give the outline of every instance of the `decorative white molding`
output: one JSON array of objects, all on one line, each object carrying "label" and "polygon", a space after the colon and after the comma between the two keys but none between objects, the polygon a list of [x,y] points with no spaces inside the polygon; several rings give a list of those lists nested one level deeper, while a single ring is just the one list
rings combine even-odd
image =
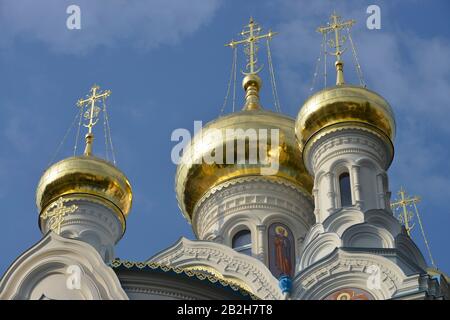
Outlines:
[{"label": "decorative white molding", "polygon": [[[117,300],[128,300],[127,296],[123,290],[114,271],[103,262],[102,258],[94,248],[85,242],[64,238],[50,231],[47,235],[31,248],[22,254],[10,267],[0,282],[0,299],[39,299],[43,296],[49,299],[62,300],[70,299]],[[67,272],[69,265],[81,269],[80,287],[71,289],[67,285],[67,280],[70,275]]]},{"label": "decorative white molding", "polygon": [[236,279],[249,287],[254,295],[262,299],[282,299],[283,295],[278,287],[278,282],[267,268],[262,262],[255,258],[239,253],[228,247],[220,244],[207,241],[192,241],[182,237],[177,243],[154,256],[147,261],[179,268],[186,268],[196,266],[205,266],[213,268],[222,275],[226,279]]},{"label": "decorative white molding", "polygon": [[350,185],[353,207],[362,211],[374,209],[386,209],[389,195],[387,181],[387,176],[385,171],[390,164],[393,154],[393,148],[390,141],[373,130],[351,126],[343,128],[336,128],[321,134],[308,143],[305,149],[305,165],[311,173],[315,175],[314,183],[315,197],[315,214],[317,222],[322,222],[335,211],[341,208],[339,178],[344,169],[350,176]]},{"label": "decorative white molding", "polygon": [[[368,292],[376,299],[390,299],[398,295],[403,295],[406,291],[410,294],[424,290],[430,290],[426,283],[421,279],[429,277],[416,268],[413,273],[407,275],[403,271],[393,260],[403,260],[403,258],[397,254],[395,249],[390,251],[382,251],[378,254],[373,252],[348,252],[340,249],[336,249],[325,258],[299,273],[293,281],[293,299],[298,299],[313,300],[322,299],[339,289],[348,288],[357,288],[362,289]],[[380,286],[378,289],[368,288],[367,281],[370,274],[367,271],[367,267],[376,266],[381,271]],[[381,255],[382,254],[393,256],[389,258]],[[401,263],[407,264],[408,260]]]},{"label": "decorative white molding", "polygon": [[309,267],[335,249],[340,247],[361,249],[364,248],[374,248],[385,249],[394,248],[410,259],[410,262],[417,265],[424,270],[426,269],[426,263],[420,251],[411,239],[405,235],[399,222],[395,219],[390,211],[382,210],[370,210],[364,213],[352,207],[337,210],[328,217],[323,223],[319,223],[312,227],[305,239],[302,252],[302,256],[297,270],[301,271]]},{"label": "decorative white molding", "polygon": [[307,146],[305,162],[307,169],[311,172],[318,172],[317,168],[321,167],[323,162],[327,161],[331,158],[347,154],[359,154],[373,159],[378,163],[383,164],[381,167],[387,169],[393,156],[393,148],[391,143],[383,137],[374,131],[359,127],[345,127],[341,128],[336,128],[332,131],[328,131],[318,136]]},{"label": "decorative white molding", "polygon": [[[301,243],[300,239],[304,238],[310,226],[314,224],[312,197],[306,194],[300,189],[287,181],[275,180],[265,177],[254,176],[234,179],[221,184],[204,196],[194,210],[192,225],[198,239],[219,242],[225,245],[232,246],[232,238],[237,231],[244,229],[250,230],[252,237],[252,255],[264,262],[268,263],[267,250],[267,243],[268,239],[267,228],[273,223],[282,223],[288,226],[297,242],[295,247],[300,248]],[[262,225],[267,231],[261,232]],[[296,256],[301,253],[296,249]]]},{"label": "decorative white molding", "polygon": [[[116,243],[121,239],[123,232],[122,225],[115,212],[109,206],[94,197],[90,197],[82,195],[63,196],[68,204],[73,204],[77,206],[77,210],[72,213],[67,215],[61,225],[61,236],[68,238],[80,240],[88,243],[98,251],[106,263],[110,262],[114,257],[114,248]],[[44,235],[50,230],[49,219],[42,221],[41,228]]]}]

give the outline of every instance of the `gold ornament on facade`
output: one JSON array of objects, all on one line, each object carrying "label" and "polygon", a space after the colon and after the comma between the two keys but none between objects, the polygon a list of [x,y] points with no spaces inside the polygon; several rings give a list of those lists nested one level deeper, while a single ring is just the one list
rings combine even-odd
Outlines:
[{"label": "gold ornament on facade", "polygon": [[216,279],[224,281],[228,283],[244,290],[252,294],[254,294],[253,290],[243,281],[235,277],[225,276],[220,272],[216,269],[212,267],[203,265],[192,265],[194,266],[184,267],[182,269],[188,271],[201,272],[211,276],[215,277]]},{"label": "gold ornament on facade", "polygon": [[41,216],[41,220],[49,220],[49,228],[55,232],[55,233],[60,234],[61,226],[64,221],[67,214],[75,212],[79,207],[74,204],[70,206],[65,206],[66,200],[61,197],[54,202],[45,210]]}]

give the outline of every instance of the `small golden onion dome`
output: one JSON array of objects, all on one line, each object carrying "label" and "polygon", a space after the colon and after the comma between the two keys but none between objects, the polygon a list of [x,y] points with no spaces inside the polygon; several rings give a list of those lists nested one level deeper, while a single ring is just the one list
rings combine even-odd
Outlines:
[{"label": "small golden onion dome", "polygon": [[350,124],[362,126],[380,132],[393,142],[396,128],[393,110],[385,99],[376,93],[365,88],[346,84],[342,84],[331,88],[327,88],[316,93],[306,100],[297,117],[295,129],[296,135],[302,150],[311,138],[320,131],[333,127],[341,126],[345,124]]},{"label": "small golden onion dome", "polygon": [[70,195],[77,196],[90,196],[97,199],[101,202],[110,205],[120,220],[125,231],[125,221],[131,208],[132,200],[132,192],[130,184],[126,176],[118,169],[107,161],[91,156],[85,155],[67,158],[54,164],[45,171],[39,182],[36,193],[36,202],[40,215],[44,212],[49,205],[60,197]]},{"label": "small golden onion dome", "polygon": [[[255,97],[248,97],[249,90],[253,86],[261,86],[257,81],[253,81],[254,75],[246,79],[252,82],[244,82],[244,87],[247,87],[247,102],[244,110],[221,117],[209,123],[192,139],[191,143],[185,151],[176,172],[176,192],[179,205],[186,218],[191,221],[194,209],[196,205],[203,195],[216,186],[231,179],[248,176],[263,176],[262,167],[268,168],[271,162],[278,156],[279,169],[274,175],[264,175],[268,178],[281,182],[289,182],[302,189],[306,194],[310,195],[313,183],[312,179],[303,165],[301,151],[296,141],[294,131],[295,121],[290,117],[277,113],[261,109]],[[261,148],[261,143],[266,149],[266,159],[255,164],[249,164],[249,148],[251,144],[248,140],[246,144],[245,164],[240,164],[236,162],[238,151],[236,140],[244,140],[243,134],[226,135],[227,130],[240,130],[246,131],[252,129],[257,132],[261,129],[267,129],[267,140],[262,140],[259,134],[255,144]],[[279,129],[279,142],[276,155],[271,151],[271,129]],[[205,160],[209,155],[213,155],[215,150],[223,150],[223,164]],[[226,161],[227,148],[233,147],[234,161]],[[217,132],[222,132],[221,136],[218,137]]]}]

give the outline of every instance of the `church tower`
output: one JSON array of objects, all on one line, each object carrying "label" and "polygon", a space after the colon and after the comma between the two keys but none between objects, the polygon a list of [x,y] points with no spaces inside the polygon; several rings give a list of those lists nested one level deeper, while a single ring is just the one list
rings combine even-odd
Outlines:
[{"label": "church tower", "polygon": [[[132,191],[128,179],[115,165],[105,100],[110,95],[110,91],[101,92],[99,87],[94,85],[86,98],[78,101],[79,108],[77,137],[73,156],[64,159],[50,166],[41,176],[36,192],[36,203],[39,215],[39,226],[43,236],[40,240],[18,257],[9,268],[0,282],[0,299],[37,300],[105,300],[116,299],[123,300],[128,298],[110,264],[115,257],[114,252],[115,245],[123,236],[132,201]],[[101,118],[103,114],[106,145],[110,146],[105,149],[105,160],[94,155],[94,127]],[[86,129],[84,154],[77,155],[77,144],[82,125]],[[110,153],[114,162],[108,162]],[[102,108],[98,105],[100,101],[104,101]]]},{"label": "church tower", "polygon": [[176,174],[176,189],[179,205],[186,218],[191,222],[196,237],[200,240],[207,240],[225,245],[243,254],[257,258],[269,268],[276,279],[285,276],[293,277],[303,239],[309,229],[314,223],[312,196],[311,197],[312,179],[303,166],[301,152],[294,134],[295,120],[278,112],[269,111],[262,108],[259,97],[262,81],[258,73],[262,69],[257,66],[257,43],[261,40],[269,40],[276,34],[270,31],[266,34],[261,34],[261,28],[251,19],[242,33],[243,40],[230,42],[228,45],[235,51],[238,45],[243,44],[247,55],[247,69],[242,84],[245,94],[245,103],[241,111],[222,116],[206,125],[193,139],[184,153]]},{"label": "church tower", "polygon": [[132,196],[131,186],[127,178],[119,169],[109,162],[93,155],[93,145],[94,137],[93,128],[98,121],[100,112],[107,118],[105,104],[103,110],[96,105],[97,100],[104,100],[110,95],[110,91],[100,92],[98,86],[93,86],[89,95],[86,99],[77,101],[80,108],[80,125],[84,117],[87,132],[85,138],[86,143],[84,154],[67,158],[52,165],[44,173],[39,182],[36,193],[36,202],[39,213],[39,225],[44,235],[51,230],[63,237],[84,241],[96,249],[106,263],[110,262],[114,257],[114,248],[125,232],[126,219],[131,208]]},{"label": "church tower", "polygon": [[[432,283],[426,273],[426,262],[417,247],[394,216],[390,208],[390,194],[387,171],[394,157],[395,120],[393,110],[387,101],[378,94],[361,86],[346,84],[344,80],[344,64],[342,58],[344,39],[340,32],[351,27],[355,21],[342,21],[338,15],[333,14],[327,26],[318,28],[320,33],[333,35],[332,47],[335,51],[336,85],[317,92],[307,99],[300,110],[296,122],[296,134],[303,153],[304,166],[314,178],[313,194],[316,223],[309,232],[303,245],[303,253],[298,265],[297,290],[296,294],[298,299],[384,299],[420,295],[425,291],[432,292]],[[424,276],[408,277],[415,272]],[[321,281],[317,282],[320,273]]]}]

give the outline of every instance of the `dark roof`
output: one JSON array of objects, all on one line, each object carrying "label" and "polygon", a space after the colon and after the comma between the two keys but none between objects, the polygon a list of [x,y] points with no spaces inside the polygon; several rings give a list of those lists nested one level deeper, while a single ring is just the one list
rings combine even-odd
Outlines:
[{"label": "dark roof", "polygon": [[110,263],[110,267],[117,273],[123,270],[134,270],[139,271],[154,272],[156,273],[161,272],[165,273],[197,280],[198,281],[207,282],[223,289],[229,290],[245,299],[258,300],[256,296],[239,286],[222,279],[217,278],[213,275],[198,271],[193,270],[189,270],[151,262],[138,262],[123,260],[117,258]]}]

